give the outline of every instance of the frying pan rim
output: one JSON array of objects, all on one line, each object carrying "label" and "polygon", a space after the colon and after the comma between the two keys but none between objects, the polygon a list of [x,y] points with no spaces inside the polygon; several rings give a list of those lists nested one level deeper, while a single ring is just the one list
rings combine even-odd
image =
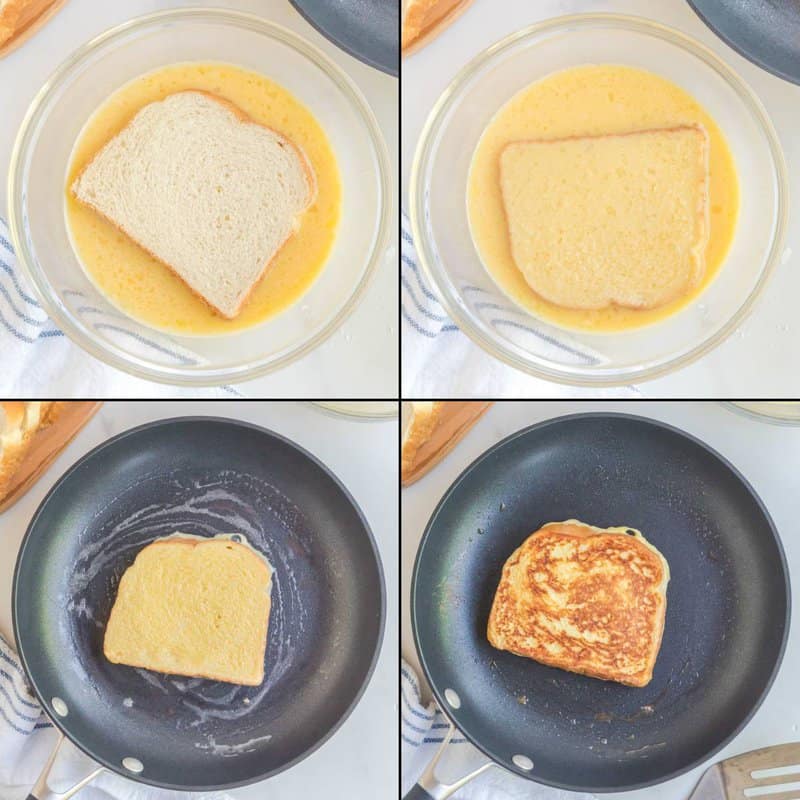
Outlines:
[{"label": "frying pan rim", "polygon": [[[45,715],[66,738],[83,753],[112,772],[133,781],[161,788],[183,791],[214,791],[250,785],[266,780],[296,765],[314,753],[338,731],[356,708],[372,679],[384,641],[386,617],[386,587],[384,571],[379,549],[370,525],[361,507],[338,476],[311,452],[287,437],[268,428],[243,420],[210,415],[190,415],[155,420],[121,432],[107,439],[83,455],[60,476],[37,507],[21,541],[12,580],[12,627],[20,662]],[[47,705],[33,677],[26,660],[17,625],[17,605],[21,593],[18,572],[31,533],[46,504],[68,478],[94,456],[106,448],[146,430],[182,423],[210,422],[248,429],[272,437],[293,448],[322,470],[334,483],[354,509],[363,527],[376,564],[380,587],[379,597],[380,607],[379,625],[369,665],[361,685],[348,706],[333,726],[309,748],[279,767],[245,780],[209,785],[178,784],[153,780],[143,776],[130,774],[123,767],[100,758],[68,731],[57,716],[46,712]]]},{"label": "frying pan rim", "polygon": [[384,73],[392,76],[397,77],[399,73],[399,51],[397,54],[397,61],[390,64],[384,64],[374,59],[368,57],[364,54],[356,51],[353,47],[345,43],[338,35],[334,35],[332,31],[323,29],[301,4],[298,0],[290,0],[292,6],[311,26],[328,40],[340,49],[359,61]]},{"label": "frying pan rim", "polygon": [[705,26],[721,41],[751,63],[767,72],[795,85],[800,85],[800,73],[793,75],[786,72],[765,62],[763,59],[733,40],[721,31],[697,5],[695,0],[686,0],[691,9]]},{"label": "frying pan rim", "polygon": [[721,743],[703,756],[682,767],[654,780],[612,787],[596,787],[546,780],[516,771],[511,773],[539,784],[568,791],[598,794],[631,791],[658,785],[684,774],[709,760],[731,742],[746,727],[769,694],[783,661],[790,631],[792,602],[789,570],[784,549],[776,526],[766,506],[745,476],[721,453],[691,433],[665,422],[641,415],[622,412],[586,412],[557,416],[525,427],[509,435],[483,452],[458,475],[437,504],[426,525],[416,553],[411,584],[411,618],[413,639],[419,660],[429,685],[443,714],[471,743],[498,765],[498,761],[492,752],[477,741],[473,736],[459,728],[449,711],[446,701],[433,682],[419,641],[417,618],[417,591],[421,555],[433,525],[444,505],[466,477],[487,458],[514,440],[531,432],[571,421],[589,419],[623,419],[647,424],[685,438],[719,460],[745,487],[766,519],[776,545],[783,576],[786,606],[782,638],[777,658],[762,692],[742,721]]}]

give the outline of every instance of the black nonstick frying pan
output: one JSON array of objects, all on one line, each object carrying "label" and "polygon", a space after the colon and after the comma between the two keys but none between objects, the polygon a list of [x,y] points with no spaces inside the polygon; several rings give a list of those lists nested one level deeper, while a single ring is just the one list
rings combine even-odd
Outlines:
[{"label": "black nonstick frying pan", "polygon": [[[720,455],[690,435],[657,421],[623,414],[586,414],[559,418],[522,430],[494,446],[462,473],[434,511],[420,544],[412,582],[412,617],[416,645],[424,672],[443,711],[464,735],[496,763],[517,774],[540,783],[571,790],[597,792],[623,791],[651,785],[686,771],[715,753],[745,725],[766,695],[781,662],[790,626],[789,578],[781,544],[768,512],[742,475]],[[544,523],[574,518],[602,527],[621,525],[637,528],[663,553],[671,567],[665,630],[652,682],[646,688],[631,688],[554,669],[491,647],[485,633],[491,603],[505,560],[526,537]],[[417,798],[444,797],[430,771],[410,795]]]},{"label": "black nonstick frying pan", "polygon": [[[258,781],[288,768],[315,750],[341,725],[359,699],[371,675],[382,639],[385,603],[382,568],[370,529],[354,500],[334,475],[312,455],[280,435],[250,424],[225,419],[192,417],[159,421],[117,435],[83,457],[56,483],[33,517],[21,547],[14,578],[13,599],[14,630],[22,662],[45,712],[72,742],[107,769],[154,786],[190,790],[230,787]],[[267,556],[274,569],[264,683],[256,688],[171,676],[109,663],[101,653],[104,631],[120,577],[145,544],[176,531],[195,535],[238,534]]]},{"label": "black nonstick frying pan", "polygon": [[291,0],[292,4],[314,27],[335,44],[358,59],[389,74],[397,76],[399,71],[399,42],[400,38],[399,17],[400,0]]},{"label": "black nonstick frying pan", "polygon": [[738,0],[734,2],[722,2],[718,0],[688,0],[689,4],[710,29],[743,56],[759,66],[789,81],[800,84],[800,4],[795,0]]}]

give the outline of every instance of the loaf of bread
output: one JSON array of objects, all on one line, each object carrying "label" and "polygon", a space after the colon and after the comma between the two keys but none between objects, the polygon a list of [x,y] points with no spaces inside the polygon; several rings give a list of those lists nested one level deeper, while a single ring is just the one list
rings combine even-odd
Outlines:
[{"label": "loaf of bread", "polygon": [[422,477],[445,457],[458,443],[485,412],[492,403],[481,401],[403,401],[402,406],[402,416],[403,434],[401,456],[401,481],[403,486],[407,486]]},{"label": "loaf of bread", "polygon": [[76,198],[102,215],[170,269],[222,316],[234,319],[271,262],[299,226],[302,213],[315,201],[316,182],[313,170],[301,149],[278,133],[249,119],[237,106],[217,96],[198,91],[182,91],[143,107],[126,127],[104,146],[74,182],[72,190]]},{"label": "loaf of bread", "polygon": [[406,55],[431,40],[450,24],[471,4],[472,0],[405,0],[403,7],[401,43],[402,52]]},{"label": "loaf of bread", "polygon": [[224,538],[202,539],[185,537],[178,533],[145,546],[122,577],[106,629],[103,648],[106,658],[112,662],[167,673],[247,685],[259,685],[264,679],[264,660],[270,609],[271,571],[265,560],[246,545]]},{"label": "loaf of bread", "polygon": [[64,4],[65,0],[0,0],[0,56],[15,44],[15,40],[25,38],[25,34],[31,34]]},{"label": "loaf of bread", "polygon": [[0,502],[6,497],[12,485],[14,477],[30,447],[36,433],[50,422],[56,410],[52,401],[1,401],[0,406]]},{"label": "loaf of bread", "polygon": [[600,309],[613,305],[641,309],[659,307],[685,294],[701,282],[705,273],[705,252],[709,236],[709,199],[708,134],[700,125],[692,125],[623,134],[512,142],[505,147],[500,157],[500,179],[513,259],[530,287],[544,299],[559,306],[578,309]]}]

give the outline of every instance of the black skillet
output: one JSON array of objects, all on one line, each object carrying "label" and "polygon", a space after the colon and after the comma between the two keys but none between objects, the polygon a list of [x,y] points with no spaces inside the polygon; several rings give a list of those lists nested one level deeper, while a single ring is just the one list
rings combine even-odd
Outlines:
[{"label": "black skillet", "polygon": [[361,61],[397,77],[399,70],[399,42],[400,38],[399,17],[400,0],[291,0],[292,4],[304,18],[332,42]]},{"label": "black skillet", "polygon": [[[198,417],[164,420],[139,427],[112,438],[82,458],[55,484],[38,509],[23,540],[14,577],[13,600],[14,630],[22,662],[45,712],[72,742],[107,769],[151,785],[184,790],[207,790],[256,782],[292,766],[316,749],[339,727],[358,701],[373,671],[384,628],[385,599],[381,564],[370,529],[358,506],[338,479],[311,454],[279,435],[248,423]],[[274,569],[264,684],[255,688],[165,675],[110,663],[101,655],[104,629],[121,575],[145,544],[175,531],[202,536],[237,533],[268,558]]]},{"label": "black skillet", "polygon": [[800,4],[795,0],[738,0],[734,2],[719,0],[688,0],[689,4],[705,24],[729,45],[752,62],[778,76],[795,83],[800,83]]},{"label": "black skillet", "polygon": [[[770,516],[749,484],[728,461],[699,440],[660,422],[623,414],[583,414],[555,419],[518,432],[487,451],[458,478],[433,513],[420,544],[412,580],[412,617],[416,645],[424,672],[443,711],[465,736],[499,765],[536,782],[570,790],[594,792],[624,791],[654,784],[689,770],[723,747],[749,721],[771,685],[781,661],[789,629],[789,579],[782,547]],[[625,525],[637,528],[664,554],[671,568],[665,631],[652,682],[646,688],[631,688],[562,671],[490,647],[484,632],[503,562],[530,533],[547,522],[575,518],[602,527]],[[424,799],[438,789],[429,773],[426,790],[417,785],[410,796]]]}]

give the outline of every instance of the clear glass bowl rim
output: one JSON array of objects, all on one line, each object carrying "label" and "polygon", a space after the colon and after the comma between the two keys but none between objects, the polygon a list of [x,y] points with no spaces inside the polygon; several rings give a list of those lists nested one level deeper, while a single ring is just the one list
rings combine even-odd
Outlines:
[{"label": "clear glass bowl rim", "polygon": [[317,410],[341,419],[341,418],[360,421],[380,421],[393,420],[398,418],[399,401],[389,400],[380,402],[395,403],[395,408],[391,411],[375,412],[377,411],[359,411],[355,409],[346,409],[339,407],[339,403],[348,401],[311,401],[311,403]]},{"label": "clear glass bowl rim", "polygon": [[[410,218],[415,245],[420,264],[429,281],[434,287],[447,314],[470,339],[490,355],[510,366],[538,378],[565,385],[604,387],[619,386],[662,377],[699,359],[727,339],[749,314],[768,281],[783,251],[788,216],[789,190],[787,167],[778,135],[765,108],[756,94],[724,60],[710,49],[685,33],[642,16],[612,13],[579,13],[552,18],[532,25],[503,38],[478,54],[460,70],[435,103],[422,129],[412,163],[409,191]],[[480,69],[522,41],[568,29],[592,27],[621,29],[653,35],[684,50],[700,59],[734,90],[766,139],[774,165],[776,184],[776,215],[774,235],[758,281],[732,317],[715,333],[688,351],[655,364],[630,367],[598,374],[567,367],[556,368],[521,357],[483,332],[462,309],[448,287],[449,279],[435,267],[430,243],[424,234],[425,204],[429,187],[422,182],[430,160],[432,144],[442,126],[444,117],[459,96],[461,90]]]},{"label": "clear glass bowl rim", "polygon": [[[112,27],[80,46],[56,68],[34,97],[20,125],[12,150],[7,189],[7,205],[11,240],[18,262],[50,317],[71,340],[92,356],[131,375],[155,382],[186,386],[214,386],[253,379],[280,369],[298,360],[320,345],[338,330],[366,293],[388,246],[391,212],[393,205],[390,161],[387,146],[378,122],[368,102],[352,79],[328,55],[296,33],[255,14],[211,7],[187,7],[149,13]],[[81,330],[51,297],[46,272],[32,257],[20,232],[23,210],[22,166],[34,132],[42,120],[44,104],[61,85],[70,72],[99,49],[131,34],[153,27],[187,20],[206,20],[239,25],[277,40],[290,47],[320,68],[338,87],[364,124],[372,144],[372,152],[378,166],[381,198],[380,219],[374,245],[367,258],[367,268],[349,299],[332,320],[311,338],[266,359],[245,361],[220,367],[188,367],[155,365],[112,351]]]},{"label": "clear glass bowl rim", "polygon": [[[768,404],[773,405],[779,401],[757,400],[747,401],[743,400],[739,401],[727,401],[722,401],[722,405],[739,414],[750,419],[777,425],[794,426],[800,426],[800,409],[795,403],[793,412],[783,414],[779,408],[775,408],[773,413],[766,409],[760,410],[750,407],[751,404]],[[742,405],[745,403],[749,405]]]}]

